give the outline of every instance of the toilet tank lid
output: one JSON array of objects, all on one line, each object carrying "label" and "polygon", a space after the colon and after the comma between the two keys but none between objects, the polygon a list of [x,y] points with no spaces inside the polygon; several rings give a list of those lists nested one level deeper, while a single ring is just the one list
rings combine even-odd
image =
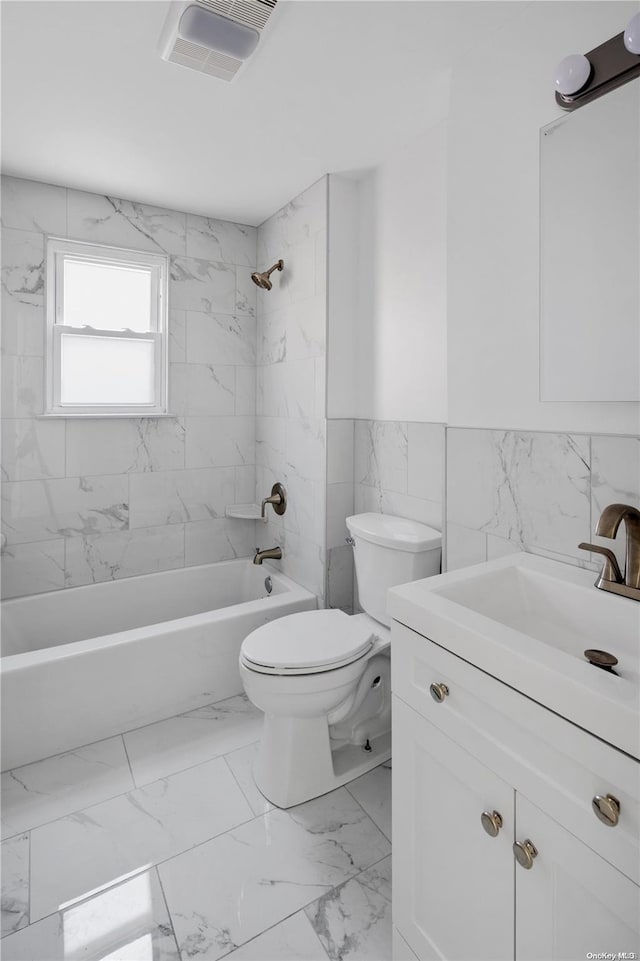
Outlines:
[{"label": "toilet tank lid", "polygon": [[419,552],[433,550],[441,547],[441,533],[426,525],[416,521],[391,515],[368,512],[346,518],[346,524],[351,534],[373,543],[394,549],[410,552]]}]

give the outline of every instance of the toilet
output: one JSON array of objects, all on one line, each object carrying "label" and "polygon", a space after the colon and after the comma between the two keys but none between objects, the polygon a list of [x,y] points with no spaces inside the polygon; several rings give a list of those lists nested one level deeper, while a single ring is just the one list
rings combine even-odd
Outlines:
[{"label": "toilet", "polygon": [[375,513],[363,513],[345,519],[354,553],[359,600],[364,613],[350,616],[338,609],[308,611],[279,618],[252,631],[243,642],[239,659],[240,673],[247,696],[265,715],[263,733],[254,767],[254,781],[263,795],[278,807],[287,808],[328,792],[386,761],[391,754],[390,621],[386,611],[386,593],[390,587],[440,573],[441,533],[423,524],[408,519]]}]

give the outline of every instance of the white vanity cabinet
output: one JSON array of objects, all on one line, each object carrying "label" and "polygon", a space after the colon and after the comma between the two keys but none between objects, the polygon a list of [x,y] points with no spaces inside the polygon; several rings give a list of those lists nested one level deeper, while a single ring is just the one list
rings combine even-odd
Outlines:
[{"label": "white vanity cabinet", "polygon": [[[566,961],[610,951],[615,959],[638,957],[640,950],[640,763],[405,626],[392,623],[394,924],[397,944],[406,945],[419,961],[469,959]],[[619,803],[619,820],[613,828],[599,821],[592,808],[592,798],[612,795]],[[516,862],[513,845],[522,845],[520,856],[527,869]]]}]

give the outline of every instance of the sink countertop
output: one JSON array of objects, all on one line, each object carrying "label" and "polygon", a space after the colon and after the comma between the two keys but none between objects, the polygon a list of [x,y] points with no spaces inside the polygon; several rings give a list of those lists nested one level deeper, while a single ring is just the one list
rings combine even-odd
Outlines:
[{"label": "sink countertop", "polygon": [[[527,553],[520,553],[396,587],[388,593],[388,609],[391,617],[574,723],[634,757],[640,759],[640,603],[596,589],[594,585],[595,572]],[[615,675],[589,664],[582,654],[587,648],[606,650],[618,658]]]}]

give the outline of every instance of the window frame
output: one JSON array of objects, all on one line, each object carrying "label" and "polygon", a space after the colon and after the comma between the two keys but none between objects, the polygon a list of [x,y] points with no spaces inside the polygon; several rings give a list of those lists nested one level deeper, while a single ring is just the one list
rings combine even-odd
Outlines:
[{"label": "window frame", "polygon": [[[169,256],[110,245],[46,236],[46,340],[45,363],[45,417],[154,417],[168,415],[168,296]],[[112,337],[118,339],[152,341],[154,345],[154,400],[147,404],[62,404],[61,340],[63,336],[98,337]],[[66,260],[103,264],[149,268],[151,275],[151,299],[150,330],[144,331],[100,329],[89,326],[77,327],[64,324],[64,265]]]}]

